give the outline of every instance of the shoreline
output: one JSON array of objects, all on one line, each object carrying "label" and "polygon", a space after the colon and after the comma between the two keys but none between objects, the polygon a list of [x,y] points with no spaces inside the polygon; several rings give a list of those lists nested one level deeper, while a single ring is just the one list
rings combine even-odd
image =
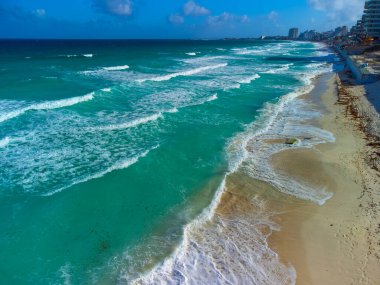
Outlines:
[{"label": "shoreline", "polygon": [[[281,217],[292,204],[303,198],[303,202],[322,206],[333,195],[324,188],[315,189],[304,183],[291,180],[287,175],[279,175],[273,171],[268,159],[274,154],[290,149],[307,149],[319,144],[336,141],[331,132],[309,125],[301,125],[306,121],[314,121],[320,114],[308,106],[303,97],[314,89],[314,77],[323,73],[311,73],[303,78],[305,85],[282,97],[276,102],[266,104],[258,119],[232,140],[228,148],[230,169],[214,197],[213,202],[199,217],[185,227],[184,237],[173,254],[131,283],[136,284],[153,284],[162,282],[161,277],[168,283],[188,279],[195,284],[213,280],[222,280],[235,284],[295,284],[296,272],[291,263],[280,260],[278,254],[268,243],[268,237],[281,229]],[[297,137],[296,142],[287,143],[286,139]]]},{"label": "shoreline", "polygon": [[195,284],[210,280],[223,280],[237,284],[374,284],[380,277],[376,269],[380,264],[377,253],[380,248],[376,243],[376,229],[368,226],[376,226],[377,213],[375,208],[370,218],[362,211],[372,205],[367,196],[375,191],[378,178],[374,172],[368,172],[363,153],[366,146],[364,140],[336,103],[337,97],[335,76],[331,71],[313,75],[305,81],[305,86],[283,97],[277,103],[266,105],[257,122],[235,138],[229,151],[235,153],[229,161],[234,161],[235,155],[244,156],[236,162],[219,187],[211,205],[196,219],[185,227],[184,238],[172,254],[144,275],[135,280],[132,284],[152,284],[162,282],[161,277],[167,283],[188,280]]},{"label": "shoreline", "polygon": [[[306,181],[315,187],[326,185],[330,191],[334,192],[333,196],[325,205],[319,206],[300,200],[290,204],[282,215],[278,216],[281,230],[272,234],[269,239],[270,246],[279,254],[282,262],[292,264],[297,272],[297,284],[373,284],[380,279],[380,246],[379,239],[380,231],[378,227],[380,204],[378,189],[375,185],[380,185],[379,175],[368,164],[366,160],[366,154],[370,151],[362,133],[360,133],[351,119],[346,117],[344,108],[335,103],[338,99],[335,75],[325,83],[317,78],[317,85],[327,84],[321,96],[321,104],[318,109],[324,109],[323,116],[315,123],[322,128],[331,131],[336,138],[336,143],[320,144],[313,149],[295,150],[289,150],[276,154],[271,160],[272,164],[277,171],[285,173],[294,179]],[[306,100],[312,101],[317,99],[307,94]]]}]

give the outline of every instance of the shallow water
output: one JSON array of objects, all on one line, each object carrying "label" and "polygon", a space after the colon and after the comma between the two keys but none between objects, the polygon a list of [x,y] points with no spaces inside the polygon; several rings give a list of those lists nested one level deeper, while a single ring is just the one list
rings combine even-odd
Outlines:
[{"label": "shallow water", "polygon": [[[14,41],[2,43],[0,50],[0,211],[3,218],[0,224],[0,250],[5,261],[0,266],[2,284],[74,284],[130,282],[150,270],[167,256],[185,245],[181,241],[199,220],[197,216],[215,200],[214,195],[227,175],[244,165],[248,168],[269,156],[257,145],[257,155],[249,155],[246,144],[259,135],[270,137],[284,126],[282,118],[311,118],[317,114],[304,108],[294,98],[310,89],[312,77],[329,69],[334,57],[318,45],[310,43],[254,41]],[[310,190],[287,193],[288,185],[275,185],[285,193],[321,203],[329,196],[324,190],[311,196],[303,195]],[[215,243],[218,249],[198,248],[204,271],[211,265],[209,257],[227,246]],[[170,282],[172,274],[184,281],[199,268],[187,267],[186,272],[176,275],[171,271],[160,271],[170,275],[158,277],[163,282]],[[315,143],[332,140],[328,133],[307,129],[305,135],[317,137]],[[247,248],[254,251],[266,242],[258,233]],[[214,272],[209,275],[198,275],[225,284],[228,278]],[[254,178],[267,179],[255,169],[249,173]],[[292,278],[292,270],[278,263],[278,267]],[[298,136],[302,130],[296,127],[291,135]],[[204,234],[212,238],[213,234],[206,227]],[[231,282],[245,280],[236,275]],[[258,216],[257,221],[266,222]]]}]

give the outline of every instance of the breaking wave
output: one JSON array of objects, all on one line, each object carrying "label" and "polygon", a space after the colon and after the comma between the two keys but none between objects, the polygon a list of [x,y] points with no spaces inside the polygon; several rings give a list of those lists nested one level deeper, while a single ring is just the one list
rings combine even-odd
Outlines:
[{"label": "breaking wave", "polygon": [[223,64],[219,64],[201,67],[185,71],[173,73],[167,75],[155,77],[147,79],[139,79],[136,81],[141,83],[147,81],[156,81],[158,82],[162,81],[166,81],[179,76],[189,76],[197,74],[205,71],[210,70],[216,69],[224,67],[228,65],[227,63],[221,63]]},{"label": "breaking wave", "polygon": [[40,103],[36,103],[25,107],[20,109],[15,110],[7,113],[1,114],[0,115],[0,123],[14,118],[19,116],[23,114],[28,111],[45,110],[53,109],[62,108],[75,105],[81,103],[92,100],[94,97],[94,92],[93,92],[86,95],[82,96],[65,99],[53,101],[48,101]]}]

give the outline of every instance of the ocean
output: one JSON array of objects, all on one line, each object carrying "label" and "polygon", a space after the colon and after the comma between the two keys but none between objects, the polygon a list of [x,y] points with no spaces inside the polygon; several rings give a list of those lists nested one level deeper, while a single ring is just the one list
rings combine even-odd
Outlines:
[{"label": "ocean", "polygon": [[[4,41],[0,42],[0,214],[2,218],[0,224],[0,284],[238,284],[276,284],[275,280],[268,277],[274,268],[265,266],[260,258],[249,258],[251,273],[242,270],[243,278],[226,263],[222,269],[215,265],[213,254],[219,251],[237,259],[254,249],[246,247],[245,251],[233,250],[225,244],[212,248],[218,235],[208,224],[215,218],[214,211],[226,186],[226,177],[243,169],[247,176],[269,183],[285,194],[323,204],[332,195],[323,189],[310,189],[307,185],[293,184],[271,171],[268,159],[271,155],[282,150],[285,146],[267,147],[260,138],[271,139],[273,134],[298,136],[307,133],[308,140],[296,142],[295,147],[311,147],[316,144],[335,140],[331,133],[315,128],[303,128],[298,121],[318,117],[317,112],[304,106],[297,98],[311,90],[314,77],[331,70],[331,65],[336,59],[334,54],[321,44],[304,42],[240,40],[210,41],[151,40],[131,41],[78,41],[30,40]],[[281,264],[266,244],[265,236],[248,234],[265,256],[272,256],[271,265],[279,269],[291,284],[294,280],[294,270]],[[196,242],[194,235],[208,236],[207,242]],[[228,235],[220,222],[218,230],[228,240]],[[234,231],[235,239],[248,238],[245,234]],[[244,248],[244,239],[233,243],[236,248]],[[258,221],[269,221],[268,215],[254,217]]]}]

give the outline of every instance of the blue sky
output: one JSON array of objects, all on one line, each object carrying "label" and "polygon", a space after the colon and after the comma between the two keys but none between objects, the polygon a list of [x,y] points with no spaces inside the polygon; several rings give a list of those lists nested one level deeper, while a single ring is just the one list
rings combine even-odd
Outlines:
[{"label": "blue sky", "polygon": [[286,35],[289,28],[296,26],[302,30],[311,29],[326,31],[341,25],[351,25],[361,16],[365,0],[222,0],[65,0],[0,0],[0,38],[210,38],[233,37],[248,37],[264,35]]}]

